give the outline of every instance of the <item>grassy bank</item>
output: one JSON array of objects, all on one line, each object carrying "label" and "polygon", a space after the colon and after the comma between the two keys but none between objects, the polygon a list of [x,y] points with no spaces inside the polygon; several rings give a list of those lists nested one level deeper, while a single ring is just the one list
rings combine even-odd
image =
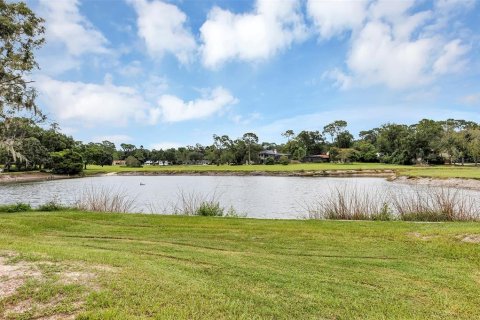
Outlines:
[{"label": "grassy bank", "polygon": [[[334,176],[339,173],[344,174],[350,173],[371,175],[385,173],[394,173],[398,176],[435,178],[443,179],[448,178],[480,179],[480,167],[466,166],[434,166],[424,167],[384,164],[378,163],[359,163],[345,164],[323,163],[300,163],[302,164],[279,165],[245,165],[237,166],[223,165],[219,166],[207,165],[186,165],[164,166],[146,166],[139,168],[132,168],[121,166],[105,166],[89,165],[83,173],[87,176],[112,173],[179,174],[206,174],[210,173],[221,174],[249,174],[251,173],[260,174],[264,172],[268,174],[281,173],[298,173],[302,175],[317,174],[315,175],[330,174]],[[15,172],[13,173],[0,173],[0,182],[7,182],[10,180],[22,180],[43,181],[52,175],[36,172]]]},{"label": "grassy bank", "polygon": [[337,170],[395,170],[405,168],[406,170],[409,166],[401,166],[388,164],[368,163],[337,164],[331,163],[301,163],[299,164],[279,165],[281,164],[270,165],[189,165],[155,166],[144,166],[140,168],[132,168],[121,166],[103,166],[89,165],[85,172],[88,174],[118,172],[211,172],[253,172],[257,171],[270,172],[285,172],[308,171]]},{"label": "grassy bank", "polygon": [[84,174],[93,175],[103,173],[115,173],[136,172],[155,173],[153,172],[178,174],[185,173],[201,173],[212,172],[229,173],[272,172],[303,172],[326,171],[358,171],[377,170],[380,172],[386,170],[391,170],[400,176],[420,177],[443,178],[457,178],[480,179],[480,167],[475,167],[467,166],[463,167],[459,166],[438,166],[426,167],[406,166],[376,163],[360,163],[344,164],[322,163],[303,163],[301,164],[279,165],[247,165],[235,166],[223,165],[219,166],[203,165],[167,166],[145,166],[141,168],[131,168],[119,166],[102,166],[89,165]]},{"label": "grassy bank", "polygon": [[400,175],[412,177],[427,177],[444,179],[451,178],[476,179],[480,179],[480,167],[468,166],[435,166],[431,167],[411,167],[407,169],[400,169],[399,174]]},{"label": "grassy bank", "polygon": [[[0,214],[0,252],[8,265],[38,267],[43,276],[24,283],[9,297],[0,296],[0,318],[9,316],[24,319],[47,314],[80,315],[78,319],[274,319],[319,319],[383,319],[472,319],[480,317],[480,243],[480,225],[476,223],[439,223],[308,221],[283,221],[194,217],[86,213],[80,212],[55,212],[51,213],[24,213]],[[62,281],[66,274],[84,275],[89,281]]]}]

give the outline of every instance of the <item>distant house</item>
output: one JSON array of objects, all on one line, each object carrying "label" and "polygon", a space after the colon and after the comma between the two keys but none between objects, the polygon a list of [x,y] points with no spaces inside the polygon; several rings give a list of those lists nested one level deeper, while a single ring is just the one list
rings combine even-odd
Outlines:
[{"label": "distant house", "polygon": [[258,153],[259,159],[263,162],[268,158],[270,157],[277,161],[281,158],[279,157],[285,156],[289,158],[291,156],[290,154],[282,153],[278,153],[276,149],[274,150],[264,150]]},{"label": "distant house", "polygon": [[320,154],[316,155],[309,155],[304,158],[304,161],[307,162],[313,162],[317,163],[322,162],[329,162],[330,158],[331,157],[327,154]]},{"label": "distant house", "polygon": [[149,166],[157,166],[155,165],[164,166],[170,165],[173,163],[169,163],[171,162],[164,160],[166,161],[160,161],[162,160],[156,161],[149,160],[145,161],[144,165]]},{"label": "distant house", "polygon": [[203,160],[199,160],[194,162],[194,164],[199,165],[210,165],[211,163],[211,161],[204,159]]},{"label": "distant house", "polygon": [[113,160],[112,165],[125,166],[126,164],[126,160]]}]

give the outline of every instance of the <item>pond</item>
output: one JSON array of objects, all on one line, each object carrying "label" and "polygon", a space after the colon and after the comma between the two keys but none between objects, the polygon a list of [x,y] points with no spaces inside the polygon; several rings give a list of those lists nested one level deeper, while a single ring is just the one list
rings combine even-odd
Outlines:
[{"label": "pond", "polygon": [[[102,176],[96,177],[3,185],[0,186],[0,203],[5,204],[24,202],[37,206],[53,200],[65,204],[73,204],[80,199],[86,190],[95,190],[102,189],[112,193],[119,192],[127,195],[136,202],[134,212],[153,213],[171,213],[171,208],[176,205],[181,197],[214,198],[219,201],[221,205],[227,208],[232,207],[238,212],[252,218],[283,219],[296,219],[308,217],[309,207],[332,194],[332,190],[352,188],[369,192],[379,197],[388,193],[392,194],[412,193],[412,186],[389,182],[382,178],[352,177],[348,178],[314,177],[230,176]],[[480,192],[464,190],[462,196],[480,200]]]}]

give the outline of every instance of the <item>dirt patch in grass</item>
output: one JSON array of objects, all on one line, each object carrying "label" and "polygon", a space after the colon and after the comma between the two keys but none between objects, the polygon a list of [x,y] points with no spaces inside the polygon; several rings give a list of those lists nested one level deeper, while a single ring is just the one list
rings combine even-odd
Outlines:
[{"label": "dirt patch in grass", "polygon": [[460,235],[456,237],[458,239],[463,242],[471,243],[475,243],[480,244],[480,234],[466,234],[464,235]]},{"label": "dirt patch in grass", "polygon": [[433,239],[437,237],[436,235],[423,235],[420,233],[416,232],[407,233],[409,234],[407,235],[421,240],[426,241]]},{"label": "dirt patch in grass", "polygon": [[3,256],[0,256],[0,297],[4,297],[9,296],[16,292],[18,288],[22,286],[26,279],[33,278],[39,278],[41,275],[41,273],[36,266],[27,263],[22,261],[12,265],[9,261],[15,258],[14,254],[8,253]]},{"label": "dirt patch in grass", "polygon": [[83,308],[85,300],[89,293],[100,289],[96,280],[99,269],[75,264],[66,265],[40,259],[25,258],[17,254],[9,252],[0,254],[0,319],[74,319]]}]

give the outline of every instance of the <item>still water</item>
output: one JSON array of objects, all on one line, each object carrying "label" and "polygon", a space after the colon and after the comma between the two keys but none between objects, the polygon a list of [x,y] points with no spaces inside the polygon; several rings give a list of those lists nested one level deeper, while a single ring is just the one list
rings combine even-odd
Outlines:
[{"label": "still water", "polygon": [[[168,208],[178,202],[180,195],[194,195],[206,198],[215,198],[225,207],[232,207],[238,212],[252,218],[285,219],[293,219],[304,218],[308,216],[308,206],[318,200],[326,197],[336,188],[354,187],[360,190],[367,190],[379,195],[389,192],[411,192],[410,186],[389,182],[381,178],[289,177],[249,176],[244,177],[232,176],[104,176],[87,178],[59,180],[53,181],[0,185],[0,204],[8,204],[22,202],[37,206],[53,200],[65,204],[73,204],[80,199],[83,192],[87,189],[104,188],[112,192],[120,191],[135,200],[135,212],[153,213],[168,212]],[[480,192],[474,191],[464,191],[465,196],[480,198]]]}]

